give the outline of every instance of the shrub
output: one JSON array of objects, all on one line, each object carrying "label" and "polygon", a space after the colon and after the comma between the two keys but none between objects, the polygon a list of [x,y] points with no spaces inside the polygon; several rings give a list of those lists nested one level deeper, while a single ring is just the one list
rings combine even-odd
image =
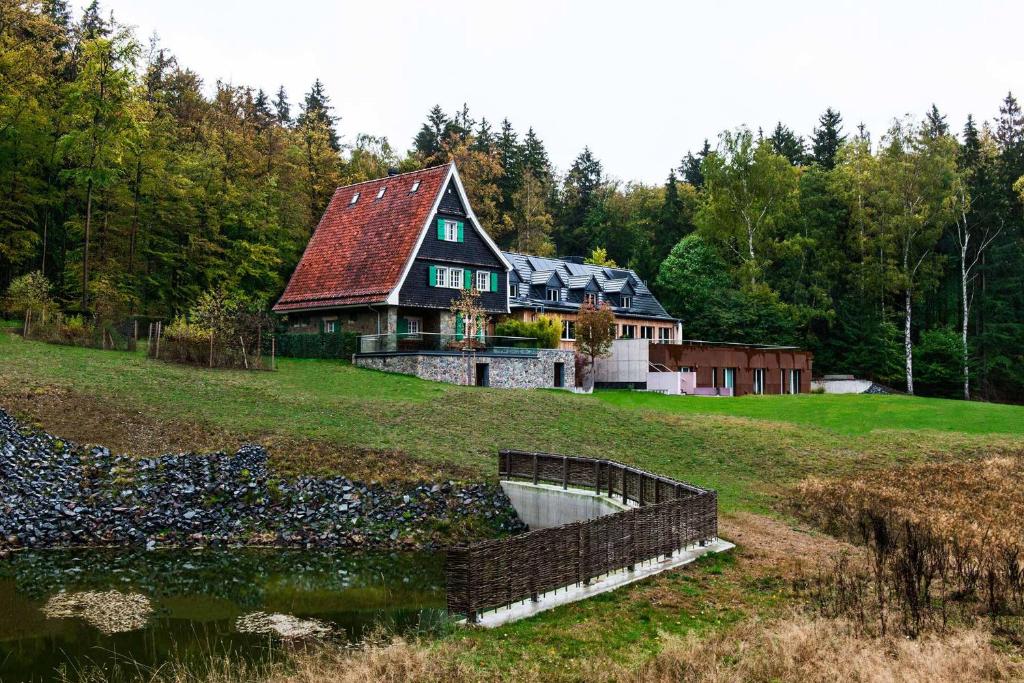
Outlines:
[{"label": "shrub", "polygon": [[0,302],[3,312],[16,318],[23,319],[28,311],[34,314],[48,314],[56,312],[56,306],[50,295],[50,282],[38,270],[16,278],[12,281],[4,298]]},{"label": "shrub", "polygon": [[503,321],[496,326],[496,334],[500,336],[533,338],[537,340],[537,345],[541,348],[558,348],[560,337],[560,327],[558,321],[546,315],[540,315],[535,322],[528,322],[510,319]]}]

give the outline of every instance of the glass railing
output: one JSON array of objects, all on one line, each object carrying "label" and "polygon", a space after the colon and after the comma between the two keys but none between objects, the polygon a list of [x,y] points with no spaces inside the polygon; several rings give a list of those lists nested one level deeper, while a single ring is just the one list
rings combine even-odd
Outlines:
[{"label": "glass railing", "polygon": [[459,353],[484,352],[507,355],[532,356],[537,355],[538,343],[535,338],[524,337],[475,335],[471,337],[464,334],[412,333],[392,333],[376,335],[364,335],[359,338],[359,353],[364,354],[377,353],[432,352]]}]

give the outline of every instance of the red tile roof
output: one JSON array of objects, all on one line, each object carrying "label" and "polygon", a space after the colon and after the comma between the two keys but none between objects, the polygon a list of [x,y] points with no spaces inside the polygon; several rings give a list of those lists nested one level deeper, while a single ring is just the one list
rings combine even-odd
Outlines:
[{"label": "red tile roof", "polygon": [[[273,310],[278,313],[353,304],[383,302],[398,284],[450,169],[448,164],[339,188],[335,192],[283,294]],[[386,187],[384,197],[376,199],[381,187]],[[353,206],[350,201],[357,191],[360,197]],[[416,192],[410,191],[417,180],[420,184]]]}]

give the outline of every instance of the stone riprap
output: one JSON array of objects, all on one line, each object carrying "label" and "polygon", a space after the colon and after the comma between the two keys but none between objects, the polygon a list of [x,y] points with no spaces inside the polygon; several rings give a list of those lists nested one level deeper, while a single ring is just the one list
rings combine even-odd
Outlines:
[{"label": "stone riprap", "polygon": [[45,548],[81,546],[209,546],[242,544],[299,547],[415,548],[524,530],[502,489],[490,484],[425,483],[413,485],[359,483],[346,478],[276,477],[269,466],[266,450],[256,445],[245,445],[234,454],[170,454],[148,459],[117,455],[102,447],[82,447],[42,432],[29,430],[0,409],[0,552],[20,547]]},{"label": "stone riprap", "polygon": [[354,363],[365,368],[417,376],[426,380],[464,385],[475,384],[476,364],[487,364],[489,368],[489,386],[496,388],[555,388],[555,363],[563,363],[563,388],[575,387],[575,358],[573,350],[539,349],[536,356],[516,356],[482,352],[474,354],[448,353],[406,353],[356,354]]}]

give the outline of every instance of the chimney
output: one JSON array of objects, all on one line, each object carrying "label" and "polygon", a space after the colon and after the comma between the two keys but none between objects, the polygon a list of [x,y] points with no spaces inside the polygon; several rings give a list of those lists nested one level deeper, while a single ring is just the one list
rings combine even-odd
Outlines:
[{"label": "chimney", "polygon": [[388,170],[388,176],[391,177],[395,176],[399,174],[399,169],[395,167],[389,167]]}]

